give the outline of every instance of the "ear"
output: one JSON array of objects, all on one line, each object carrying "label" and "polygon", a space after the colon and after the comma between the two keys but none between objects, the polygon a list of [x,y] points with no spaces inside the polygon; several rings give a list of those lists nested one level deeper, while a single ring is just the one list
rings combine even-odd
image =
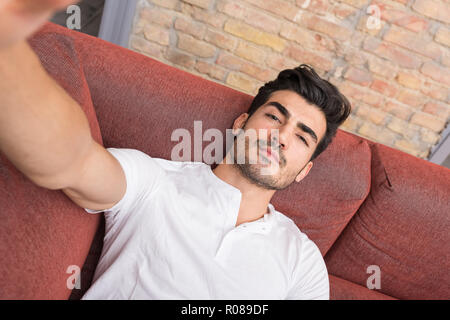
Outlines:
[{"label": "ear", "polygon": [[310,161],[302,170],[297,176],[295,179],[296,182],[299,182],[305,178],[311,169],[313,165],[313,162]]},{"label": "ear", "polygon": [[248,113],[243,113],[237,118],[235,120],[233,124],[233,134],[237,134],[238,129],[242,129],[244,126],[248,118]]}]

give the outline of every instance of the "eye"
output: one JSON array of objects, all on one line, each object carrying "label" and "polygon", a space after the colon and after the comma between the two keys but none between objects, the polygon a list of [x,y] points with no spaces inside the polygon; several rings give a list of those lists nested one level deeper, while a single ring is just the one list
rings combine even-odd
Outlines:
[{"label": "eye", "polygon": [[306,144],[304,145],[309,146],[306,140],[306,139],[299,135],[296,135]]},{"label": "eye", "polygon": [[273,120],[280,121],[277,117],[271,114],[266,113],[268,114],[265,115],[267,116],[273,119]]}]

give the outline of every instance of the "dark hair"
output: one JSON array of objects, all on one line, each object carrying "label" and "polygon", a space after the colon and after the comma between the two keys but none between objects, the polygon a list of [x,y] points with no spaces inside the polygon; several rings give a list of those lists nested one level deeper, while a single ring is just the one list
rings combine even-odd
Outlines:
[{"label": "dark hair", "polygon": [[314,159],[326,149],[336,134],[338,128],[347,118],[351,111],[351,105],[347,98],[339,92],[335,86],[326,80],[321,78],[310,65],[303,64],[293,69],[288,69],[281,71],[276,79],[267,83],[259,89],[258,93],[254,98],[248,112],[249,115],[247,119],[261,106],[267,102],[273,92],[281,90],[290,90],[296,92],[308,102],[318,107],[324,113],[326,120],[326,132],[323,138],[319,142],[310,160]]}]

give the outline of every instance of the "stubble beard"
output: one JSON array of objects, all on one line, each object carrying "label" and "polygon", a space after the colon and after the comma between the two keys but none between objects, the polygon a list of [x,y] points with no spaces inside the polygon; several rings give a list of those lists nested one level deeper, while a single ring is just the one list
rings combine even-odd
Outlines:
[{"label": "stubble beard", "polygon": [[[258,163],[250,163],[249,158],[249,152],[250,148],[249,143],[249,139],[245,139],[245,150],[238,150],[237,144],[237,138],[234,141],[234,150],[238,151],[234,152],[233,159],[233,165],[238,169],[242,176],[248,180],[251,183],[259,187],[269,190],[281,190],[286,188],[290,185],[292,181],[285,181],[285,177],[282,173],[286,163],[280,151],[279,154],[279,163],[278,168],[274,174],[263,174],[263,169],[268,166]],[[265,141],[257,140],[254,147],[258,148],[258,142],[260,147],[265,148],[267,144]],[[245,162],[240,164],[238,160],[240,152],[245,152]]]}]

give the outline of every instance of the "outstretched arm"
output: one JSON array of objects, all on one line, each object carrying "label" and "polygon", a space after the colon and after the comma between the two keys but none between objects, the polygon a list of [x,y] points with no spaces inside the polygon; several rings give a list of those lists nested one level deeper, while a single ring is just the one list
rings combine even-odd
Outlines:
[{"label": "outstretched arm", "polygon": [[73,2],[66,0],[0,0],[0,149],[13,164],[32,181],[38,185],[50,189],[62,189],[74,202],[83,207],[95,210],[106,209],[118,202],[125,193],[126,185],[125,175],[118,161],[106,150],[92,139],[87,118],[79,105],[46,73],[39,60],[26,41],[26,37],[30,35],[51,16],[53,12]]}]

